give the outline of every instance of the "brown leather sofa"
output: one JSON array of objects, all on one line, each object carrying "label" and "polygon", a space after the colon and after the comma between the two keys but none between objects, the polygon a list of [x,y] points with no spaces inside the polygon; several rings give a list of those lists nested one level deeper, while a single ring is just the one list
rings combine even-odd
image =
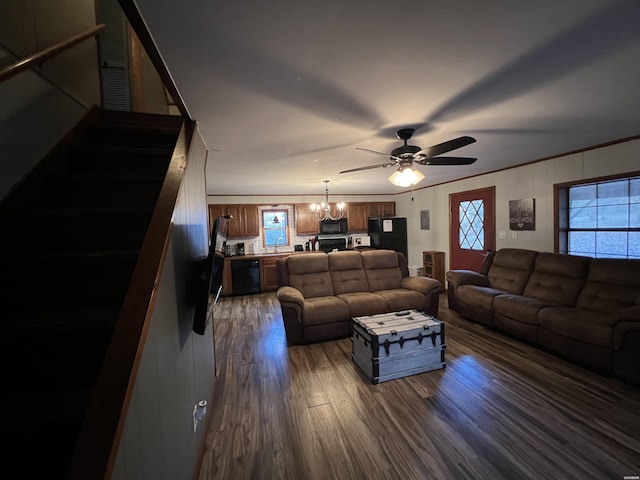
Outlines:
[{"label": "brown leather sofa", "polygon": [[449,307],[467,318],[504,332],[605,374],[619,377],[632,383],[640,383],[640,260],[595,258],[508,248],[491,253],[484,262],[481,273],[463,270],[447,271]]},{"label": "brown leather sofa", "polygon": [[288,344],[309,343],[351,336],[351,317],[415,309],[436,317],[438,310],[440,282],[426,277],[410,277],[406,258],[403,254],[390,250],[367,250],[363,251],[347,251],[295,254],[276,262],[279,285],[277,296],[280,303]]}]

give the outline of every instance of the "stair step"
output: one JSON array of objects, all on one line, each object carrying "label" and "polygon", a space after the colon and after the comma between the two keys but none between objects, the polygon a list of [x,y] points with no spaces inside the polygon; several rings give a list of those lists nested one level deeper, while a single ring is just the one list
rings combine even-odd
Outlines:
[{"label": "stair step", "polygon": [[45,312],[37,316],[14,316],[0,324],[0,374],[5,386],[10,386],[12,391],[29,392],[43,389],[92,388],[97,378],[117,320],[118,307],[109,309],[50,313]]},{"label": "stair step", "polygon": [[106,174],[110,173],[133,174],[151,174],[164,175],[166,171],[172,155],[171,149],[138,148],[137,149],[124,147],[87,145],[78,144],[68,147],[68,167],[70,172],[87,173],[101,173]]},{"label": "stair step", "polygon": [[178,133],[183,123],[183,119],[179,116],[175,116],[163,114],[146,113],[115,110],[102,110],[100,119],[103,123],[124,128],[131,126],[159,131],[164,131],[174,133]]},{"label": "stair step", "polygon": [[164,175],[121,175],[62,174],[50,176],[43,193],[43,201],[47,205],[78,207],[126,207],[135,206],[139,207],[155,205],[164,180]]},{"label": "stair step", "polygon": [[0,463],[0,478],[7,479],[35,478],[60,479],[65,477],[71,458],[91,397],[91,390],[78,390],[76,391],[48,392],[44,391],[37,394],[7,396],[3,395],[0,414],[0,442],[3,446],[3,459]]},{"label": "stair step", "polygon": [[15,254],[25,254],[33,251],[42,253],[82,253],[113,250],[136,250],[141,248],[153,210],[128,207],[120,209],[40,209],[21,212],[13,212],[0,215],[0,224],[5,235],[0,236],[0,248]]},{"label": "stair step", "polygon": [[96,145],[105,145],[125,147],[138,147],[169,148],[173,150],[179,133],[175,131],[155,130],[151,130],[143,125],[132,125],[96,124],[89,127],[86,137],[86,143]]},{"label": "stair step", "polygon": [[88,308],[111,305],[120,305],[124,299],[138,255],[137,250],[123,252],[109,252],[105,254],[93,254],[73,255],[69,254],[51,255],[17,255],[11,258],[0,258],[0,284],[4,286],[0,291],[0,301],[5,312],[22,312],[26,313],[68,310],[70,305],[76,308]]}]

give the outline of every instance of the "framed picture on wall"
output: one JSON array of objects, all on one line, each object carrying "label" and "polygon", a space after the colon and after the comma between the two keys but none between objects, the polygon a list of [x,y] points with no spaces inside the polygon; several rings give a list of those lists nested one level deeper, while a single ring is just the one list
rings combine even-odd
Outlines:
[{"label": "framed picture on wall", "polygon": [[510,230],[522,231],[531,230],[535,230],[535,198],[529,198],[527,199],[513,200],[509,201],[509,224]]}]

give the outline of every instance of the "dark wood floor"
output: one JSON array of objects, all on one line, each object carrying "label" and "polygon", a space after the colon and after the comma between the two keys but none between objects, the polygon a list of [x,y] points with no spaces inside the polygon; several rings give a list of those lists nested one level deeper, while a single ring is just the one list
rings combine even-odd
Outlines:
[{"label": "dark wood floor", "polygon": [[628,475],[640,475],[640,393],[546,353],[462,319],[446,307],[446,296],[442,296],[439,318],[446,323],[446,368],[373,386],[350,359],[351,344],[349,339],[306,346],[287,347],[279,307],[274,293],[222,299],[216,306],[214,318],[219,375],[210,420],[200,479],[280,478],[285,479],[582,479],[620,479]]}]

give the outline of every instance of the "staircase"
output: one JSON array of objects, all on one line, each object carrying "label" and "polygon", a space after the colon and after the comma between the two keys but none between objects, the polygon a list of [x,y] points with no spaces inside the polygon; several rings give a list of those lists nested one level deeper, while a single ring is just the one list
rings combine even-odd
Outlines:
[{"label": "staircase", "polygon": [[182,125],[180,117],[96,110],[82,121],[0,207],[0,375],[3,393],[0,407],[3,459],[0,463],[0,478],[64,478],[67,467],[123,300]]}]

